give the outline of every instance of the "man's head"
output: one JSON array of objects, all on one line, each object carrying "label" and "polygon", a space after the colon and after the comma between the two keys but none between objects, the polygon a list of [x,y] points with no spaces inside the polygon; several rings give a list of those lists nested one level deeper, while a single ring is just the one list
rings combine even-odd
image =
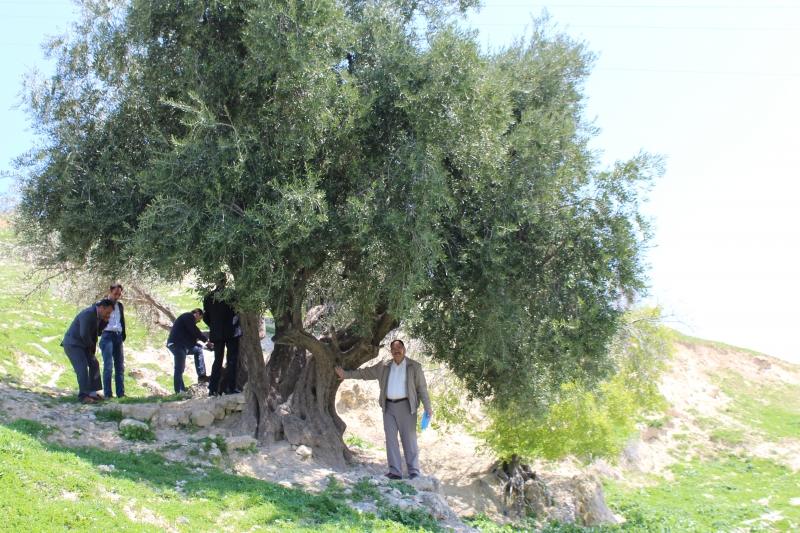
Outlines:
[{"label": "man's head", "polygon": [[108,299],[111,300],[114,304],[120,299],[123,289],[122,285],[118,283],[113,283],[110,287],[108,295]]},{"label": "man's head", "polygon": [[191,311],[191,312],[195,319],[195,322],[198,323],[202,320],[203,314],[203,313],[202,309],[198,308],[195,309]]},{"label": "man's head", "polygon": [[404,344],[402,340],[397,339],[392,341],[390,345],[390,350],[393,358],[396,364],[400,364],[405,356],[405,348]]},{"label": "man's head", "polygon": [[115,303],[108,299],[103,299],[98,302],[96,306],[98,317],[102,320],[107,322],[114,308]]}]

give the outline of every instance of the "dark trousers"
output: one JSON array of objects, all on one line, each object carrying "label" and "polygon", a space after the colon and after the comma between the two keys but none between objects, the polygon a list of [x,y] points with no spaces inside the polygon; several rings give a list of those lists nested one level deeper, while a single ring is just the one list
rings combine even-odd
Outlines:
[{"label": "dark trousers", "polygon": [[203,355],[201,346],[196,345],[189,350],[177,344],[173,344],[167,347],[174,356],[174,389],[176,394],[186,390],[183,380],[183,375],[185,368],[186,355],[191,352],[194,356],[195,367],[198,377],[206,374]]},{"label": "dark trousers", "polygon": [[239,346],[239,337],[235,337],[230,339],[216,340],[212,341],[214,345],[214,353],[215,357],[209,382],[209,393],[216,393],[224,392],[220,387],[221,376],[225,350],[227,347],[227,364],[226,371],[227,383],[226,392],[235,389],[236,383],[237,369]]},{"label": "dark trousers", "polygon": [[100,375],[100,367],[99,362],[94,354],[94,350],[87,350],[80,346],[68,345],[63,345],[64,351],[71,363],[76,374],[79,392],[78,397],[81,400],[92,392],[102,389],[102,383]]},{"label": "dark trousers", "polygon": [[123,397],[125,392],[124,381],[124,363],[122,333],[110,332],[102,332],[99,345],[103,360],[103,375],[102,373],[104,395],[110,398],[112,394],[111,381],[113,368],[113,373],[116,393],[117,397]]}]

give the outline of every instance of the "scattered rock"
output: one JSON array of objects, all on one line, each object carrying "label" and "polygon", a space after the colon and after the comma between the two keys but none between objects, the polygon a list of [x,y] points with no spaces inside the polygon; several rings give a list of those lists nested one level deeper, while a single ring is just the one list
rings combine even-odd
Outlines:
[{"label": "scattered rock", "polygon": [[225,415],[225,409],[222,405],[218,404],[215,404],[212,408],[212,412],[216,419],[220,420],[224,419]]},{"label": "scattered rock", "polygon": [[208,452],[208,456],[212,458],[216,458],[221,457],[222,453],[218,448],[213,448]]},{"label": "scattered rock", "polygon": [[115,471],[115,466],[113,465],[99,465],[98,464],[97,469],[102,472],[110,472]]},{"label": "scattered rock", "polygon": [[667,432],[665,429],[651,426],[649,426],[642,432],[641,436],[641,440],[646,442],[647,441],[665,436]]},{"label": "scattered rock", "polygon": [[544,484],[537,480],[532,479],[525,482],[523,490],[526,499],[530,505],[531,511],[538,516],[546,514],[547,509],[552,503],[549,492]]},{"label": "scattered rock", "polygon": [[188,524],[190,523],[188,519],[184,517],[180,516],[177,520],[178,523],[183,524]]},{"label": "scattered rock", "polygon": [[430,476],[420,476],[415,479],[407,480],[406,483],[414,488],[419,492],[426,491],[441,494],[441,482],[436,477]]},{"label": "scattered rock", "polygon": [[296,450],[296,454],[304,458],[306,458],[311,457],[313,453],[311,449],[311,448],[308,447],[304,445],[299,445]]},{"label": "scattered rock", "polygon": [[179,424],[183,426],[186,426],[190,424],[190,411],[188,410],[184,410],[179,414],[177,419]]},{"label": "scattered rock", "polygon": [[708,396],[714,399],[716,399],[719,394],[720,390],[720,388],[716,386],[714,386],[710,388],[708,392]]},{"label": "scattered rock", "polygon": [[599,478],[593,475],[583,476],[585,477],[576,476],[576,499],[578,500],[577,513],[581,518],[585,526],[591,527],[603,523],[618,523],[619,521],[606,504],[603,487]]},{"label": "scattered rock", "polygon": [[760,370],[765,370],[770,369],[772,365],[770,361],[764,357],[756,356],[754,359],[756,363]]},{"label": "scattered rock", "polygon": [[458,517],[451,509],[443,497],[439,494],[431,492],[422,492],[420,495],[420,500],[431,516],[438,521],[444,521],[448,522],[453,521],[458,521]]},{"label": "scattered rock", "polygon": [[165,425],[169,427],[176,427],[179,425],[179,421],[177,417],[175,415],[171,414],[167,414],[162,420],[164,425]]},{"label": "scattered rock", "polygon": [[191,414],[191,421],[199,427],[205,427],[209,426],[213,423],[216,418],[214,414],[206,410],[199,410]]}]

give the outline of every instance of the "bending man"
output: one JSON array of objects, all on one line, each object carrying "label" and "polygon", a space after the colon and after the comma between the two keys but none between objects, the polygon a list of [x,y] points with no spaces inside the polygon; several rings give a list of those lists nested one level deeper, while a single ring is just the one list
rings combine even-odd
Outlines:
[{"label": "bending man", "polygon": [[94,403],[102,397],[93,398],[92,393],[102,389],[102,382],[100,374],[100,366],[95,354],[97,346],[98,333],[106,324],[114,308],[114,303],[108,299],[104,299],[82,311],[75,317],[67,331],[61,344],[75,371],[78,383],[78,398],[81,403]]},{"label": "bending man", "polygon": [[203,312],[198,308],[190,312],[181,314],[174,322],[167,341],[167,346],[174,357],[174,383],[175,395],[186,391],[183,379],[186,357],[189,352],[194,354],[195,367],[198,377],[198,382],[205,382],[209,380],[205,373],[205,368],[202,349],[197,343],[198,339],[208,343],[208,338],[198,329],[197,324],[202,320]]},{"label": "bending man", "polygon": [[403,341],[395,340],[390,344],[392,360],[382,362],[370,367],[345,372],[339,365],[334,369],[340,380],[347,379],[378,380],[380,389],[379,402],[383,410],[383,416],[389,472],[386,476],[391,479],[402,479],[402,465],[398,440],[399,432],[409,476],[412,480],[420,475],[416,431],[418,406],[422,403],[429,418],[433,413],[421,364],[405,356],[405,347]]}]

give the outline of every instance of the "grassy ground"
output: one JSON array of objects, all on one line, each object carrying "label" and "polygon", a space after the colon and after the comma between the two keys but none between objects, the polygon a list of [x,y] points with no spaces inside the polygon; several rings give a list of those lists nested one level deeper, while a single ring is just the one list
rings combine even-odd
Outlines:
[{"label": "grassy ground", "polygon": [[[370,514],[359,515],[344,503],[345,496],[332,485],[330,490],[316,495],[247,477],[228,474],[212,466],[201,470],[167,462],[158,454],[122,454],[91,448],[65,448],[42,441],[49,429],[36,421],[18,420],[0,427],[0,531],[60,532],[65,531],[117,531],[154,532],[249,531],[256,527],[261,531],[291,532],[403,532],[439,529],[435,527],[421,527],[408,512],[398,520],[382,520]],[[106,472],[97,468],[113,465],[115,470]]]}]

